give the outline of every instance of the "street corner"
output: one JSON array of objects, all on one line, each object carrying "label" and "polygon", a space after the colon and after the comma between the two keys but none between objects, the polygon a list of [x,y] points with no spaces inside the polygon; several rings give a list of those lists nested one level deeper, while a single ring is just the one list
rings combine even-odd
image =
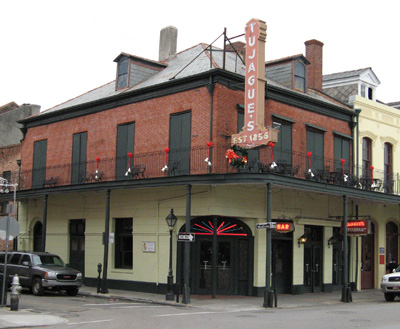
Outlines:
[{"label": "street corner", "polygon": [[66,319],[58,316],[41,314],[32,314],[26,311],[19,312],[17,313],[9,311],[10,312],[2,312],[0,315],[0,328],[19,327],[27,327],[48,326],[61,324],[69,322]]}]

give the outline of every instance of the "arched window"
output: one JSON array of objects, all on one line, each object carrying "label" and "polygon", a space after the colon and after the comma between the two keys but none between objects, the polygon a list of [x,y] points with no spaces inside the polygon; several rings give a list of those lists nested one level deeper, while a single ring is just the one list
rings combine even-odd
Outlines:
[{"label": "arched window", "polygon": [[372,164],[372,143],[370,139],[368,138],[363,138],[362,143],[362,174],[365,178],[370,176],[370,168]]},{"label": "arched window", "polygon": [[[236,219],[228,217],[224,217],[218,216],[218,222],[216,227],[217,235],[220,236],[240,236],[244,237],[251,236],[251,231],[248,226],[244,223]],[[213,235],[214,229],[213,220],[213,216],[207,216],[194,219],[191,224],[191,233],[201,236]],[[184,231],[186,225],[182,225],[181,231]]]}]

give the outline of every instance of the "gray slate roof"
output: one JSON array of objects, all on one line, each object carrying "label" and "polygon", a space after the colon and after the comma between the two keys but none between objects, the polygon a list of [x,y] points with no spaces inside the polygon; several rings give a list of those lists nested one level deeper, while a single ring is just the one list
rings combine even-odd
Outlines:
[{"label": "gray slate roof", "polygon": [[[168,66],[164,69],[156,73],[144,81],[132,87],[116,91],[115,88],[115,80],[108,83],[79,96],[40,113],[37,115],[63,110],[73,106],[79,105],[96,101],[124,93],[129,93],[130,91],[137,90],[167,82],[171,79],[177,80],[218,68],[222,68],[223,64],[223,52],[218,48],[213,47],[213,51],[206,50],[207,44],[199,44],[177,54],[166,62]],[[226,52],[225,70],[245,76],[245,66],[234,52]],[[332,104],[334,103],[314,93],[306,94],[297,92],[300,94]],[[267,79],[267,84],[282,88],[287,89],[274,81]],[[209,64],[212,57],[212,65]]]},{"label": "gray slate roof", "polygon": [[323,77],[323,81],[327,81],[331,80],[349,78],[354,77],[358,77],[365,72],[372,69],[369,67],[370,68],[366,68],[355,70],[349,71],[336,73],[324,75]]}]

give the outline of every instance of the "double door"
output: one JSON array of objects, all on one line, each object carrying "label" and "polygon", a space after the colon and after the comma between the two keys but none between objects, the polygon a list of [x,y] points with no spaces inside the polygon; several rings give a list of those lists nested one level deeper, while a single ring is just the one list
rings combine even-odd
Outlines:
[{"label": "double door", "polygon": [[322,292],[322,246],[312,244],[304,247],[304,284],[307,292]]},{"label": "double door", "polygon": [[[215,285],[217,294],[224,295],[248,295],[249,291],[251,272],[251,255],[249,247],[249,243],[250,239],[244,238],[222,237],[218,237],[217,248],[213,250],[213,242],[211,237],[202,237],[196,236],[196,241],[193,245],[192,252],[191,270],[192,276],[192,292],[195,294],[212,294],[213,290],[213,285]],[[213,254],[217,249],[216,265],[212,264],[214,259]]]}]

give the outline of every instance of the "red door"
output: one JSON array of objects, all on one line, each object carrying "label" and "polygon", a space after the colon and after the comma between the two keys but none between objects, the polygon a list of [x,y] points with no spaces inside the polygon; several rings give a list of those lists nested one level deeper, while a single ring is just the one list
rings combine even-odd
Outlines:
[{"label": "red door", "polygon": [[374,234],[369,234],[362,237],[361,263],[361,289],[374,289]]}]

